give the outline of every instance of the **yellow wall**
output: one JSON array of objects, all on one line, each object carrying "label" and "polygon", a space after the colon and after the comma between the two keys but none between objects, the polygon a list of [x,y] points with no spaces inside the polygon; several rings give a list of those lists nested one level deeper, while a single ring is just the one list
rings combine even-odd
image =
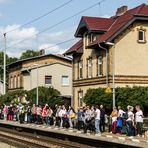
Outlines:
[{"label": "yellow wall", "polygon": [[[147,66],[148,60],[148,24],[135,23],[133,27],[125,31],[122,36],[119,37],[121,38],[116,39],[115,50],[115,74],[118,75],[135,75],[148,76],[148,70]],[[143,29],[146,29],[146,38],[147,42],[145,43],[139,43],[137,42],[138,36],[138,29],[140,29],[140,27],[143,27]]]},{"label": "yellow wall", "polygon": [[[115,39],[115,78],[116,88],[117,86],[122,87],[124,87],[128,85],[132,87],[133,86],[147,86],[148,84],[148,70],[147,66],[148,60],[148,24],[143,22],[141,23],[137,22],[123,32],[119,37]],[[96,73],[97,71],[96,64],[97,56],[99,51],[97,51],[93,49],[85,49],[85,44],[84,42],[83,52],[82,56],[77,55],[77,56],[74,60],[74,79],[73,83],[74,89],[73,87],[74,97],[74,104],[75,110],[78,106],[78,93],[80,90],[83,91],[83,96],[85,95],[86,91],[90,88],[106,87],[105,82],[106,81],[102,81],[105,83],[101,83],[97,85],[92,83],[93,80],[91,80],[88,84],[87,71],[87,59],[90,55],[93,59],[93,77],[90,79],[95,79],[98,83],[101,79],[96,79],[97,77]],[[138,29],[142,29],[141,28],[146,30],[146,43],[140,43],[136,40],[138,40]],[[109,71],[110,77],[109,84],[112,88],[112,46],[109,50]],[[83,78],[84,80],[78,80],[78,62],[79,60],[83,60]],[[103,76],[106,76],[106,60],[105,53],[104,51],[103,58]],[[85,40],[85,35],[83,38],[83,43]],[[81,85],[85,83],[87,85]]]}]

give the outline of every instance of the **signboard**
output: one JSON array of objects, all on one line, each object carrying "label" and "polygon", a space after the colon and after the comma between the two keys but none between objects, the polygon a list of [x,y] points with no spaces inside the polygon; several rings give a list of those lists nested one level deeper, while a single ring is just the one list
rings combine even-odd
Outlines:
[{"label": "signboard", "polygon": [[105,90],[105,93],[112,93],[112,89],[109,87],[108,86]]}]

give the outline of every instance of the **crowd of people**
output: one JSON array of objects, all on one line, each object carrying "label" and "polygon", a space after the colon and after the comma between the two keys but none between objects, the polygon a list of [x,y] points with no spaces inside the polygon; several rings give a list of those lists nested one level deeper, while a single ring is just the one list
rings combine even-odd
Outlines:
[{"label": "crowd of people", "polygon": [[25,106],[20,103],[18,106],[14,107],[13,105],[8,105],[10,106],[4,105],[4,106],[0,108],[0,119],[2,120],[19,121],[21,125],[23,123],[45,124],[48,126],[57,126],[61,128],[69,128],[71,129],[76,128],[79,130],[83,130],[86,134],[88,130],[93,133],[93,131],[96,135],[100,136],[102,132],[108,131],[109,132],[114,134],[116,133],[125,134],[131,137],[136,136],[142,136],[143,132],[143,113],[139,105],[138,104],[135,108],[135,115],[134,112],[134,107],[130,106],[131,105],[127,106],[127,110],[125,112],[119,105],[118,108],[114,107],[113,106],[113,111],[112,111],[110,116],[107,116],[104,108],[103,105],[90,106],[82,107],[78,108],[77,113],[70,105],[67,109],[64,105],[55,105],[54,109],[53,109],[46,104],[43,108],[41,105],[37,105],[37,107],[34,103],[32,107],[29,105]]}]

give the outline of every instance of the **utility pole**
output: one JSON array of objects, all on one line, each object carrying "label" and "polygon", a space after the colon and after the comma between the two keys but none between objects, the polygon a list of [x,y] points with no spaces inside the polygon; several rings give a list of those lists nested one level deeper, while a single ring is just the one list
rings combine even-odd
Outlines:
[{"label": "utility pole", "polygon": [[4,57],[3,58],[4,62],[3,60],[4,64],[3,62],[4,66],[3,64],[4,68],[2,69],[4,70],[3,74],[4,72],[3,78],[3,82],[4,86],[3,90],[3,94],[6,94],[6,33],[4,33]]},{"label": "utility pole", "polygon": [[37,91],[36,89],[37,93],[36,104],[37,105],[38,105],[39,101],[38,88],[38,64],[37,66]]}]

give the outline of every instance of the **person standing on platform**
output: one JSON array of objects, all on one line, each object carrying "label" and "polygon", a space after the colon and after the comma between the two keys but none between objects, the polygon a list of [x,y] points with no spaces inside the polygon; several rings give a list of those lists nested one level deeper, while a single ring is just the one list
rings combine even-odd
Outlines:
[{"label": "person standing on platform", "polygon": [[45,105],[42,112],[42,122],[45,123],[46,123],[46,115],[48,104],[45,104]]},{"label": "person standing on platform", "polygon": [[67,112],[65,107],[64,104],[61,108],[60,113],[59,111],[59,115],[61,119],[60,126],[61,128],[64,127],[65,123],[65,119],[64,119],[67,114]]},{"label": "person standing on platform", "polygon": [[128,111],[127,115],[128,113],[128,119],[126,120],[127,128],[127,135],[131,137],[131,139],[134,135],[135,137],[135,132],[134,119],[133,107],[129,105],[130,106],[127,106]]},{"label": "person standing on platform", "polygon": [[56,126],[60,127],[60,123],[61,119],[59,115],[60,109],[61,111],[61,106],[57,106],[56,108],[58,109],[56,109],[55,120],[56,118],[55,122],[55,126]]},{"label": "person standing on platform", "polygon": [[96,132],[96,136],[101,136],[100,127],[100,114],[101,116],[100,110],[98,105],[96,106],[95,115],[95,126]]},{"label": "person standing on platform", "polygon": [[78,107],[77,118],[77,124],[78,130],[81,130],[83,126],[83,122],[82,117],[83,119],[82,115],[83,117],[83,108],[81,106],[79,109]]},{"label": "person standing on platform", "polygon": [[30,105],[28,105],[27,110],[27,123],[31,123],[32,121],[32,114]]},{"label": "person standing on platform", "polygon": [[38,105],[37,108],[37,117],[36,115],[37,119],[36,124],[41,124],[42,122],[42,118],[41,117],[42,113],[42,109],[41,105]]},{"label": "person standing on platform", "polygon": [[143,113],[139,105],[138,104],[135,108],[137,112],[136,111],[135,118],[136,125],[137,131],[137,136],[140,137],[142,136],[143,124]]},{"label": "person standing on platform", "polygon": [[8,108],[6,105],[5,105],[3,109],[4,116],[4,120],[7,121]]},{"label": "person standing on platform", "polygon": [[37,110],[36,105],[34,103],[32,109],[33,122],[34,124],[36,122]]},{"label": "person standing on platform", "polygon": [[104,110],[103,105],[100,105],[100,131],[103,132],[105,131],[105,108]]}]

